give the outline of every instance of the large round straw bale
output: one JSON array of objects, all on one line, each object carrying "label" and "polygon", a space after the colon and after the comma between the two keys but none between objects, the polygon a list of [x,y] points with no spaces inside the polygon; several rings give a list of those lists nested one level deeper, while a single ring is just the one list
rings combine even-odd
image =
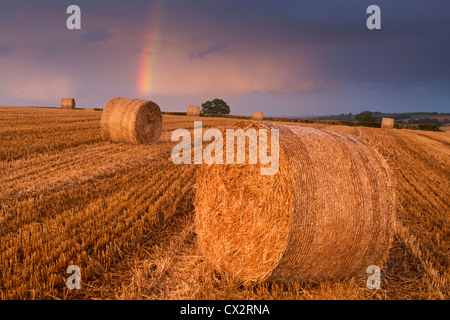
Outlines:
[{"label": "large round straw bale", "polygon": [[394,127],[394,119],[392,118],[382,118],[382,121],[381,128],[385,128],[389,129]]},{"label": "large round straw bale", "polygon": [[[351,137],[328,131],[296,126],[264,125],[254,122],[237,125],[245,130],[250,129],[279,129],[279,171],[274,175],[261,175],[260,169],[268,165],[261,165],[259,158],[257,164],[203,164],[197,174],[195,208],[199,250],[209,263],[219,271],[231,275],[244,282],[253,281],[284,281],[338,279],[365,274],[369,265],[379,265],[386,258],[393,234],[395,207],[394,193],[385,161],[373,150],[361,141]],[[271,139],[268,138],[268,149],[271,150]]]},{"label": "large round straw bale", "polygon": [[74,98],[65,98],[61,99],[61,109],[75,109],[76,103]]},{"label": "large round straw bale", "polygon": [[258,121],[262,121],[264,117],[264,113],[259,111],[254,111],[253,113],[252,120]]},{"label": "large round straw bale", "polygon": [[162,131],[162,115],[159,107],[155,102],[145,100],[117,97],[108,101],[102,113],[101,122],[101,134],[104,139],[116,142],[127,142],[139,144],[150,144],[158,141]]},{"label": "large round straw bale", "polygon": [[187,116],[199,116],[200,114],[200,107],[198,106],[189,105],[188,108],[187,112]]}]

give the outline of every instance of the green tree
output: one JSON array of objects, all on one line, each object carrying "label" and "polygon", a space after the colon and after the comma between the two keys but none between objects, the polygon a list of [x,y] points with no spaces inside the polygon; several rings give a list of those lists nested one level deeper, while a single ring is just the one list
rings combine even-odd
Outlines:
[{"label": "green tree", "polygon": [[375,122],[377,121],[377,117],[370,111],[364,111],[354,116],[355,120],[359,121],[370,122]]},{"label": "green tree", "polygon": [[227,103],[223,100],[215,98],[214,100],[205,102],[202,105],[201,113],[220,114],[230,114],[230,108]]}]

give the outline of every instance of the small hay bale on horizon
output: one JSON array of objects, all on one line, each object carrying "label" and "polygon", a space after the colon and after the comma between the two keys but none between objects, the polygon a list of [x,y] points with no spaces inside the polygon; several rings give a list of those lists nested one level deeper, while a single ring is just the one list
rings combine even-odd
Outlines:
[{"label": "small hay bale on horizon", "polygon": [[259,111],[254,111],[252,116],[252,120],[257,121],[262,121],[264,117],[264,113]]},{"label": "small hay bale on horizon", "polygon": [[[267,142],[271,140],[271,129],[279,129],[279,171],[273,176],[261,176],[262,165],[258,159],[258,164],[202,164],[197,174],[195,205],[195,228],[200,253],[213,268],[244,283],[259,281],[278,281],[285,282],[334,279],[364,276],[369,265],[380,265],[387,257],[394,232],[395,206],[395,195],[386,161],[375,151],[360,140],[333,132],[305,127],[248,122],[236,124],[239,129],[268,129]],[[270,141],[267,146],[269,155],[273,148]],[[246,159],[250,158],[247,149]]]},{"label": "small hay bale on horizon", "polygon": [[385,128],[387,129],[394,128],[394,119],[392,118],[382,118],[381,128]]},{"label": "small hay bale on horizon", "polygon": [[190,116],[199,116],[200,114],[200,107],[198,106],[189,105],[188,107],[187,114],[185,115]]},{"label": "small hay bale on horizon", "polygon": [[150,101],[120,97],[116,97],[108,101],[102,113],[101,122],[101,135],[103,139],[115,142],[125,142],[137,144],[151,144],[158,141],[162,131],[162,115],[159,107],[155,102]]},{"label": "small hay bale on horizon", "polygon": [[76,103],[74,98],[62,98],[61,101],[61,109],[75,109]]}]

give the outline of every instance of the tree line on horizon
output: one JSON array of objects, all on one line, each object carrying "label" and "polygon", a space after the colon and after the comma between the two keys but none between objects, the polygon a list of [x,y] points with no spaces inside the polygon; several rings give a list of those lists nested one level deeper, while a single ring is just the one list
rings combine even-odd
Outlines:
[{"label": "tree line on horizon", "polygon": [[[350,121],[373,122],[381,122],[382,118],[393,118],[398,123],[421,124],[436,124],[441,126],[450,122],[445,120],[441,121],[437,119],[433,119],[432,117],[443,116],[449,116],[450,119],[450,113],[426,112],[397,113],[392,113],[372,112],[367,110],[362,112],[355,115],[351,113],[345,114],[343,113],[339,115],[333,115],[314,117],[313,120],[333,120]],[[401,120],[408,119],[408,122]]]},{"label": "tree line on horizon", "polygon": [[[426,112],[393,113],[384,113],[376,111],[365,110],[357,114],[350,113],[346,114],[342,113],[339,115],[329,115],[309,118],[313,120],[328,120],[349,121],[353,121],[371,123],[381,122],[383,117],[392,118],[399,124],[432,124],[440,126],[450,123],[448,119],[440,120],[433,118],[439,116],[449,116],[450,120],[450,113]],[[230,115],[231,110],[229,105],[224,100],[217,98],[214,99],[201,104],[201,114],[219,115]],[[409,121],[403,121],[407,119]]]}]

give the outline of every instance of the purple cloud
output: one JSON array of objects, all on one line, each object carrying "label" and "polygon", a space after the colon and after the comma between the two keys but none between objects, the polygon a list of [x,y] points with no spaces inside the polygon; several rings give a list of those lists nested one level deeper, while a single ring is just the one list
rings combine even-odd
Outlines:
[{"label": "purple cloud", "polygon": [[84,33],[80,36],[80,40],[84,43],[98,43],[105,42],[113,38],[113,35],[108,31],[104,29],[98,28]]},{"label": "purple cloud", "polygon": [[190,59],[202,59],[211,54],[217,52],[221,51],[226,48],[227,45],[223,43],[219,43],[219,44],[210,45],[204,50],[190,55]]}]

